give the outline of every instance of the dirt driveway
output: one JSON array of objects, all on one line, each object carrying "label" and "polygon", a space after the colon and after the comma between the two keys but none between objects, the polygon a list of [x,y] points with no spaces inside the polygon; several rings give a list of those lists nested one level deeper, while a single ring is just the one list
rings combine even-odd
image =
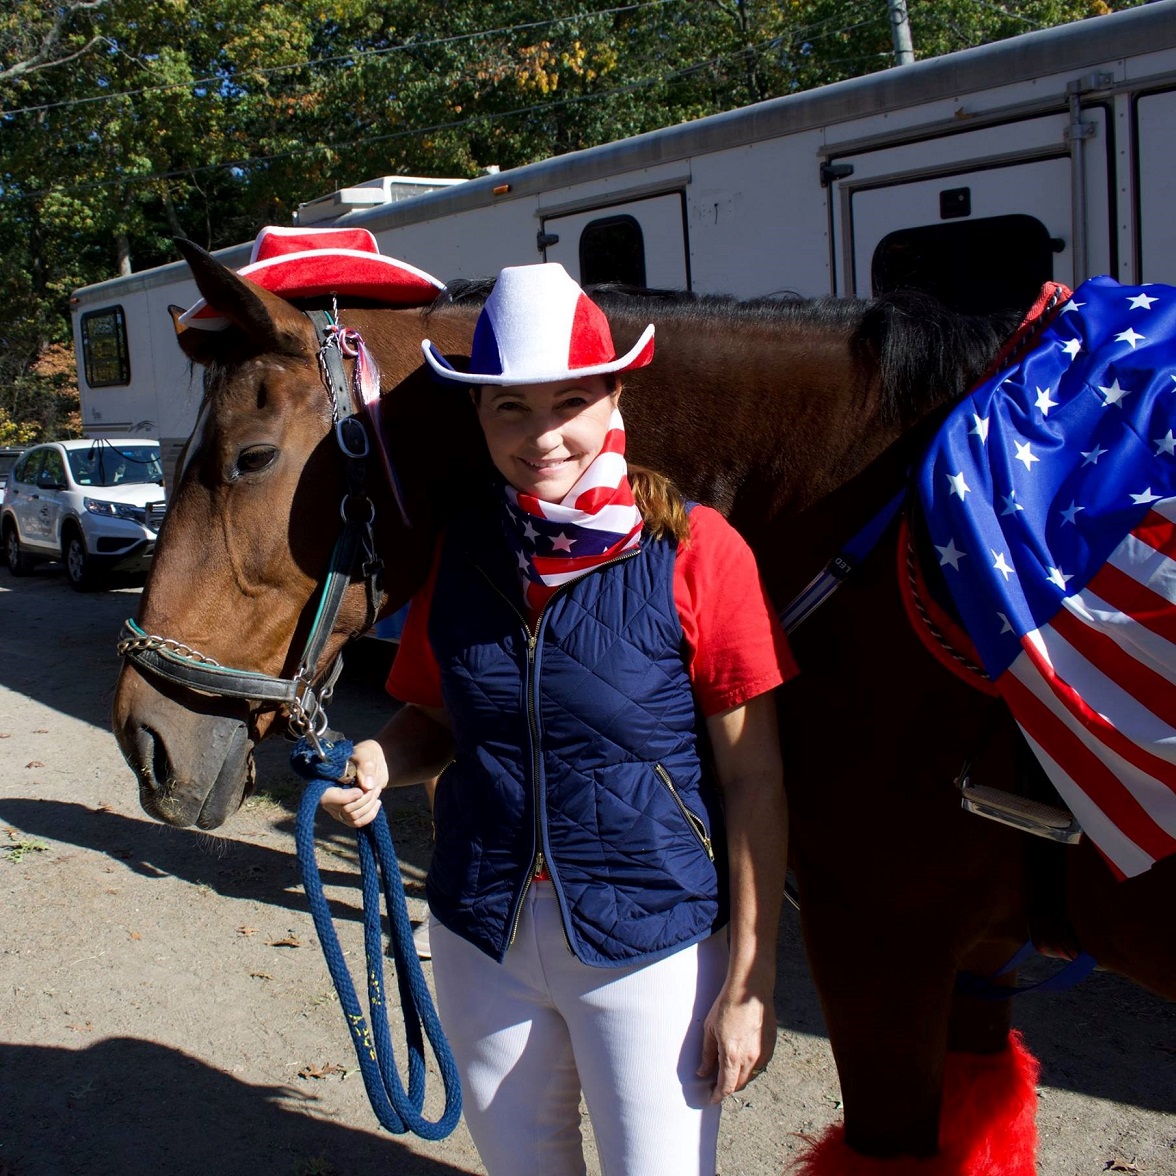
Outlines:
[{"label": "dirt driveway", "polygon": [[[296,876],[292,832],[296,785],[280,742],[262,749],[260,773],[267,796],[249,803],[219,837],[159,827],[140,813],[134,783],[107,728],[116,665],[113,644],[121,619],[137,608],[136,588],[79,598],[51,567],[23,580],[0,571],[0,1122],[0,1176],[219,1176],[330,1176],[353,1172],[436,1175],[482,1171],[464,1127],[441,1144],[389,1136],[374,1121]],[[1025,999],[1016,1016],[1044,1068],[1041,1094],[1042,1176],[1084,1176],[1109,1170],[1176,1176],[1176,1007],[1101,973],[1069,995]],[[838,1089],[819,1010],[802,958],[795,915],[787,912],[780,928],[779,1049],[768,1073],[726,1107],[720,1153],[723,1176],[778,1176],[799,1147],[797,1134],[819,1129],[838,1116]],[[414,917],[423,912],[420,887],[428,855],[428,823],[421,795],[410,789],[395,798],[394,829]],[[353,959],[359,951],[354,856],[343,833],[323,829],[320,863]],[[335,726],[355,735],[371,731],[387,709],[371,665],[346,674],[331,713]]]}]

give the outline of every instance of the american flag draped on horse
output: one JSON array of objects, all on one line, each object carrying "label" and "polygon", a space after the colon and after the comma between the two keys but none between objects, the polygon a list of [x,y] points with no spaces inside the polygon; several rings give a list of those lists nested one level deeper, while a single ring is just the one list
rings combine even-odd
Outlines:
[{"label": "american flag draped on horse", "polygon": [[1060,309],[1027,355],[982,383],[952,411],[922,465],[918,486],[941,569],[979,656],[1058,791],[1117,872],[1132,877],[1176,850],[1176,289],[1161,285],[1127,287],[1103,276],[1084,283]]}]

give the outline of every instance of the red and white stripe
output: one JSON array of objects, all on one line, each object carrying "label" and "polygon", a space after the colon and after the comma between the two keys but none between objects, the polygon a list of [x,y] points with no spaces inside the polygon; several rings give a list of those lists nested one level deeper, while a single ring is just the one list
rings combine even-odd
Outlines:
[{"label": "red and white stripe", "polygon": [[507,486],[507,496],[523,513],[559,525],[571,539],[590,537],[590,533],[615,535],[619,538],[602,552],[596,542],[593,554],[577,555],[574,550],[537,554],[531,560],[531,565],[541,584],[528,579],[526,586],[528,603],[535,607],[557,587],[639,545],[643,524],[628,481],[623,421],[619,409],[613,408],[601,450],[559,503],[551,503]]},{"label": "red and white stripe", "polygon": [[1054,784],[1087,833],[1120,875],[1135,876],[1176,851],[1176,524],[1176,499],[1161,500],[1124,540],[1082,591],[1070,597],[1049,624],[1024,636],[1021,653],[997,683]]}]

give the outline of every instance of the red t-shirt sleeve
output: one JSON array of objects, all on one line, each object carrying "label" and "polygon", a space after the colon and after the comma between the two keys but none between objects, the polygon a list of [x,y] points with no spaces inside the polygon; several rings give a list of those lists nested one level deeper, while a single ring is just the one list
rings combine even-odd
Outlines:
[{"label": "red t-shirt sleeve", "polygon": [[716,510],[698,504],[690,513],[691,541],[680,546],[675,566],[674,597],[687,645],[687,668],[702,714],[709,717],[745,703],[794,676],[798,670],[775,611],[762,584],[755,558],[747,543]]},{"label": "red t-shirt sleeve", "polygon": [[[753,553],[743,539],[716,510],[698,505],[690,513],[690,541],[680,546],[676,559],[673,592],[687,647],[687,670],[701,710],[708,717],[743,704],[794,676],[797,668],[775,612],[762,585]],[[428,638],[428,624],[439,562],[440,544],[428,576],[412,600],[386,687],[389,694],[403,702],[438,708],[443,705],[439,669]]]},{"label": "red t-shirt sleeve", "polygon": [[412,598],[399,645],[386,684],[387,692],[400,701],[426,707],[441,708],[443,704],[439,666],[434,656],[428,636],[428,624],[437,575],[441,548],[439,542],[426,581]]}]

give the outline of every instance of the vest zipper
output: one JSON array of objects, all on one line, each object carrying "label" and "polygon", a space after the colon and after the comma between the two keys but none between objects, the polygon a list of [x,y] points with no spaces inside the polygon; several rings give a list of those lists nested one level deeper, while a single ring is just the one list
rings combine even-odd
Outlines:
[{"label": "vest zipper", "polygon": [[[536,671],[537,646],[545,614],[556,598],[589,576],[638,555],[640,548],[622,554],[559,586],[541,609],[533,631],[525,616],[479,564],[474,565],[494,591],[501,597],[520,619],[527,637],[527,662],[529,685],[527,696],[528,723],[532,741],[532,782],[534,807],[536,852],[512,919],[507,947],[513,946],[521,916],[522,906],[535,875],[544,869],[545,859],[542,847],[542,822],[541,817],[539,732],[537,714],[538,685]],[[575,954],[567,934],[566,915],[560,902],[565,942],[569,951]]]},{"label": "vest zipper", "polygon": [[689,826],[704,849],[708,858],[713,862],[714,854],[711,840],[707,834],[704,823],[683,801],[671,778],[660,762],[654,765],[655,774],[659,777],[671,795]]}]

